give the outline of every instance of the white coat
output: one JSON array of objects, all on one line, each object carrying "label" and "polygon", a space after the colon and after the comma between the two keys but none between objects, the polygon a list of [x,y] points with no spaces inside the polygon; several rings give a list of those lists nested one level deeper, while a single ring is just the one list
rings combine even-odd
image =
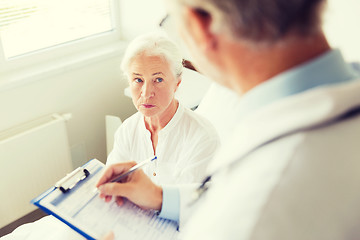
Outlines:
[{"label": "white coat", "polygon": [[[317,88],[279,100],[249,115],[240,122],[232,138],[220,151],[210,167],[211,171],[221,169],[206,194],[196,204],[196,211],[185,225],[183,239],[228,239],[255,240],[259,239],[282,240],[358,239],[360,233],[360,114],[331,124],[329,122],[353,108],[360,105],[360,81],[352,81],[339,85]],[[180,221],[184,221],[194,209],[188,207],[191,195],[185,193],[189,189],[182,189],[180,193],[181,197]],[[271,139],[275,140],[263,146],[260,145]],[[292,132],[294,133],[275,139],[278,137]]]}]

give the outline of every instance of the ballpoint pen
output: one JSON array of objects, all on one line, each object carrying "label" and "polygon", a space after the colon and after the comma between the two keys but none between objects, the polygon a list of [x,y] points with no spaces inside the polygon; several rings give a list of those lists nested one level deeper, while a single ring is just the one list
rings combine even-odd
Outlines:
[{"label": "ballpoint pen", "polygon": [[157,159],[156,155],[155,157],[150,158],[143,161],[137,164],[131,168],[126,172],[120,175],[115,177],[108,182],[118,182],[120,181],[127,176],[138,169],[151,162]]},{"label": "ballpoint pen", "polygon": [[[111,183],[115,182],[119,182],[127,176],[138,169],[151,162],[157,159],[156,155],[139,163],[132,167],[127,171],[124,173],[120,175],[115,177],[106,183],[112,182]],[[100,189],[96,188],[92,191],[96,194],[98,194]]]}]

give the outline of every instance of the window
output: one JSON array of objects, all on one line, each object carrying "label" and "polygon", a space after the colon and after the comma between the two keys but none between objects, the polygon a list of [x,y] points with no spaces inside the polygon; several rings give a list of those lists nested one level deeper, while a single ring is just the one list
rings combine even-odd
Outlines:
[{"label": "window", "polygon": [[52,51],[52,56],[56,56],[56,51],[63,55],[70,52],[95,45],[99,45],[101,42],[119,39],[119,35],[117,19],[118,9],[117,0],[0,0],[0,64],[9,62],[21,58],[25,58],[29,56],[44,55]]}]

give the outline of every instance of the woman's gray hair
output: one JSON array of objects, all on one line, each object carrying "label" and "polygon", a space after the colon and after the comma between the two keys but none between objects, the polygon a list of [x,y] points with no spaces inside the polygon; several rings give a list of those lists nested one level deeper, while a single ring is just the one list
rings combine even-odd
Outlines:
[{"label": "woman's gray hair", "polygon": [[318,32],[321,28],[321,11],[326,0],[176,0],[180,3],[190,6],[198,10],[202,14],[210,14],[214,23],[213,30],[216,32],[225,31],[229,33],[235,38],[246,40],[254,43],[259,42],[267,42],[269,43],[279,41],[289,33],[294,33],[303,36],[308,36],[313,33]]},{"label": "woman's gray hair", "polygon": [[135,38],[128,46],[125,52],[121,65],[121,69],[126,75],[132,61],[139,55],[144,54],[147,56],[157,56],[161,57],[169,63],[172,68],[173,72],[176,77],[180,77],[182,73],[183,67],[182,63],[183,59],[179,47],[164,34],[160,32],[154,32],[142,35]]}]

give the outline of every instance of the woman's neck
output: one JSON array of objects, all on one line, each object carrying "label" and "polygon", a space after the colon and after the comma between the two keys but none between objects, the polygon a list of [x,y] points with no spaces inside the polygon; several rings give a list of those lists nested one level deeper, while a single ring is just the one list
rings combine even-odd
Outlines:
[{"label": "woman's neck", "polygon": [[146,129],[151,132],[151,139],[153,147],[154,152],[154,156],[156,153],[156,149],[158,141],[158,132],[166,126],[171,120],[175,114],[177,110],[179,104],[177,100],[173,99],[169,106],[164,113],[159,116],[149,117],[145,117],[144,120]]},{"label": "woman's neck", "polygon": [[178,106],[178,101],[175,99],[173,99],[173,100],[169,105],[167,109],[161,114],[156,116],[150,117],[144,117],[145,125],[148,130],[152,133],[154,133],[158,132],[162,129],[168,124],[175,114],[177,110]]}]

